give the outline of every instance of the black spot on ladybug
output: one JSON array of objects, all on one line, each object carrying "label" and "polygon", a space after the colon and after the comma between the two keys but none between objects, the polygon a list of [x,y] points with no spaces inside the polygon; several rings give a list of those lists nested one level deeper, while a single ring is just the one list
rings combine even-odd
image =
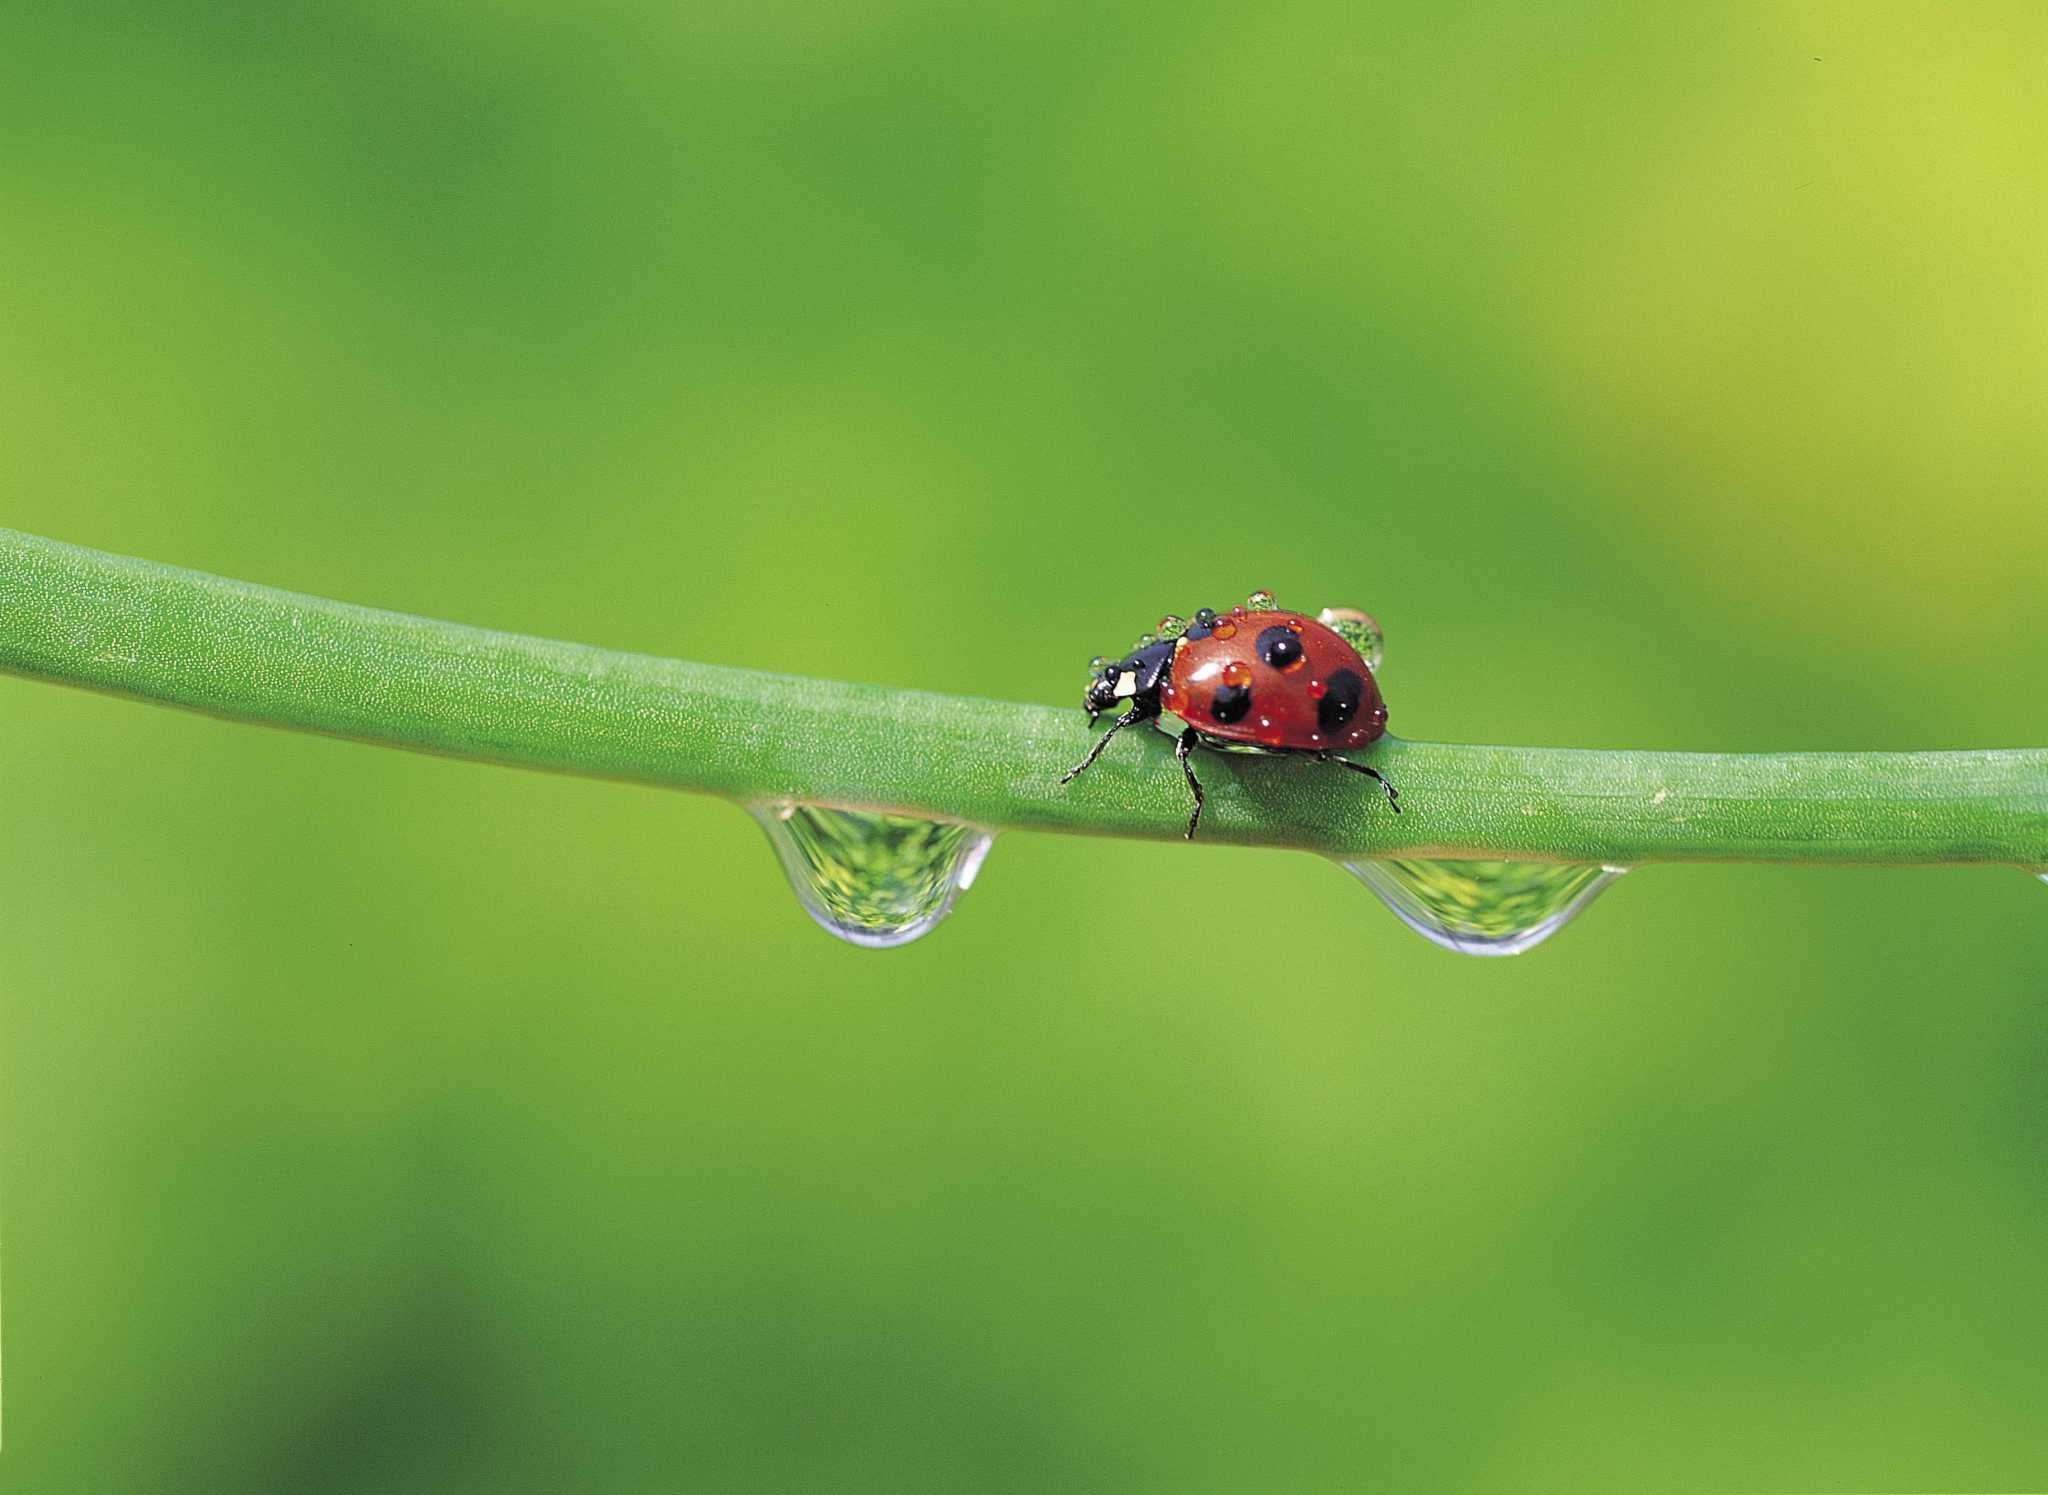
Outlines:
[{"label": "black spot on ladybug", "polygon": [[1318,704],[1318,724],[1324,732],[1335,732],[1349,725],[1356,716],[1363,696],[1364,682],[1358,674],[1348,669],[1342,669],[1332,673],[1326,682],[1326,692]]},{"label": "black spot on ladybug", "polygon": [[1211,713],[1216,721],[1227,724],[1243,720],[1249,712],[1251,705],[1251,693],[1248,687],[1225,685],[1217,688],[1212,696]]},{"label": "black spot on ladybug", "polygon": [[1288,670],[1300,664],[1304,656],[1304,649],[1299,635],[1284,626],[1272,626],[1261,631],[1255,641],[1256,655],[1263,663],[1276,670]]}]

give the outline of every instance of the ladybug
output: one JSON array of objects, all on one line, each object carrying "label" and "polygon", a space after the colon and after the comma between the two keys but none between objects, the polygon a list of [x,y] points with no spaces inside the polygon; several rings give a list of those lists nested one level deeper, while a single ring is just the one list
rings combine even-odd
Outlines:
[{"label": "ladybug", "polygon": [[1126,707],[1083,760],[1059,780],[1064,786],[1092,765],[1119,730],[1170,713],[1185,722],[1175,751],[1194,801],[1185,836],[1194,839],[1205,797],[1189,758],[1195,746],[1308,756],[1369,776],[1381,784],[1390,807],[1399,813],[1398,792],[1377,769],[1338,756],[1343,751],[1365,747],[1384,735],[1388,712],[1361,646],[1377,655],[1379,632],[1367,614],[1328,608],[1316,620],[1275,606],[1270,593],[1258,592],[1227,613],[1201,608],[1190,623],[1171,616],[1161,620],[1159,635],[1146,634],[1132,652],[1117,662],[1098,658],[1083,704],[1092,722],[1121,702]]}]

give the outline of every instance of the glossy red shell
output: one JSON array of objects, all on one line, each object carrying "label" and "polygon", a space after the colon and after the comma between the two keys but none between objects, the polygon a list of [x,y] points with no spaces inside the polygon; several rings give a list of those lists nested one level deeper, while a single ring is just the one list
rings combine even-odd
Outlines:
[{"label": "glossy red shell", "polygon": [[[1161,694],[1162,707],[1209,736],[1259,746],[1314,750],[1348,750],[1365,746],[1384,734],[1388,712],[1369,667],[1351,644],[1331,629],[1298,613],[1282,612],[1223,613],[1209,637],[1183,639],[1175,654]],[[1350,671],[1362,680],[1358,708],[1347,724],[1326,725],[1323,703],[1331,680],[1341,671]],[[1302,658],[1283,670],[1262,662],[1256,642],[1262,631],[1277,626],[1295,632],[1303,647]],[[1219,721],[1212,705],[1218,687],[1239,686],[1250,690],[1250,707],[1238,721]]]}]

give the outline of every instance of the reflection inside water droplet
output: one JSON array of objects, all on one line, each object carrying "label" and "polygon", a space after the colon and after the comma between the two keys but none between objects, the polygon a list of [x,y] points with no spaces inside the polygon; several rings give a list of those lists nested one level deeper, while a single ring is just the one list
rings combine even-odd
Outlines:
[{"label": "reflection inside water droplet", "polygon": [[849,943],[874,948],[894,947],[918,939],[945,918],[958,893],[971,885],[993,838],[979,827],[861,811],[779,802],[748,807],[767,834],[802,906],[821,927]]},{"label": "reflection inside water droplet", "polygon": [[1534,947],[1559,930],[1627,867],[1483,860],[1388,859],[1347,861],[1341,864],[1370,888],[1403,922],[1443,948],[1474,956],[1514,955]]},{"label": "reflection inside water droplet", "polygon": [[1380,671],[1384,656],[1384,635],[1374,619],[1364,611],[1354,608],[1323,608],[1317,620],[1343,637],[1363,658],[1368,668],[1376,674]]}]

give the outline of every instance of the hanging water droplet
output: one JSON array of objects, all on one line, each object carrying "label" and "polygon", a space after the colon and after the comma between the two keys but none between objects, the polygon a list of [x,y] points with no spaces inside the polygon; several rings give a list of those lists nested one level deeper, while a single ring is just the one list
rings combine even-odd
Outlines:
[{"label": "hanging water droplet", "polygon": [[1262,589],[1251,592],[1245,604],[1248,610],[1258,612],[1271,611],[1276,610],[1276,602],[1272,592]]},{"label": "hanging water droplet", "polygon": [[971,885],[992,842],[991,834],[975,826],[869,812],[778,802],[747,807],[773,843],[782,867],[803,907],[820,926],[843,940],[865,947],[884,948],[905,944],[927,933],[947,915],[958,893]]},{"label": "hanging water droplet", "polygon": [[1370,614],[1356,608],[1325,608],[1318,614],[1318,621],[1336,632],[1356,649],[1370,670],[1377,674],[1380,670],[1384,655],[1384,634]]},{"label": "hanging water droplet", "polygon": [[1486,860],[1350,860],[1341,864],[1368,887],[1406,924],[1443,948],[1474,956],[1514,955],[1535,947],[1564,926],[1627,867]]},{"label": "hanging water droplet", "polygon": [[1091,659],[1089,669],[1092,674],[1099,674],[1111,662],[1107,656],[1097,655]]},{"label": "hanging water droplet", "polygon": [[2048,884],[2048,870],[2044,870],[2036,874],[2041,881]]},{"label": "hanging water droplet", "polygon": [[1162,617],[1157,624],[1158,636],[1165,639],[1179,638],[1187,631],[1187,620],[1177,615],[1169,614]]}]

